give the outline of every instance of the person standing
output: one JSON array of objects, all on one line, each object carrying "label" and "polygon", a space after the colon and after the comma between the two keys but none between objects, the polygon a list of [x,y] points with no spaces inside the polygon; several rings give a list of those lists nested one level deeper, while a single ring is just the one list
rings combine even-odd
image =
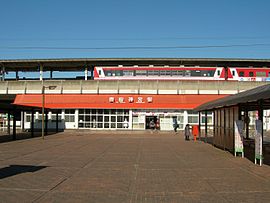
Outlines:
[{"label": "person standing", "polygon": [[185,140],[189,140],[190,134],[191,134],[190,131],[190,125],[188,124],[186,124],[185,129],[185,133],[184,131],[185,136]]},{"label": "person standing", "polygon": [[175,132],[177,132],[177,129],[179,126],[177,122],[177,121],[176,117],[173,121],[173,127]]},{"label": "person standing", "polygon": [[154,120],[151,120],[149,125],[150,129],[154,130],[155,128],[155,124]]},{"label": "person standing", "polygon": [[123,125],[124,128],[128,128],[128,124],[129,124],[126,118],[125,119]]}]

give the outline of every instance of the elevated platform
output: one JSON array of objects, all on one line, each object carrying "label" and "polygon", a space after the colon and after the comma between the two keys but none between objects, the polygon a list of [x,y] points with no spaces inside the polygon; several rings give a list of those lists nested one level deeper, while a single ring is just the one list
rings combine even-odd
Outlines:
[{"label": "elevated platform", "polygon": [[157,80],[147,81],[123,81],[119,80],[113,81],[95,81],[91,80],[87,81],[83,80],[47,80],[43,81],[4,81],[0,82],[0,94],[42,94],[42,86],[57,86],[54,90],[45,89],[45,93],[52,94],[233,94],[267,84],[270,82],[254,82],[220,81],[161,81]]}]

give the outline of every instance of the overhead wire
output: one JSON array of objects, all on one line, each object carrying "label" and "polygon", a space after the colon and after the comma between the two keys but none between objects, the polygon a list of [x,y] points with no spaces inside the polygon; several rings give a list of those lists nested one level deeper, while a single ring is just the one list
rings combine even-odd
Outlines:
[{"label": "overhead wire", "polygon": [[194,45],[188,46],[128,46],[108,47],[73,47],[43,46],[0,46],[0,49],[5,50],[141,50],[170,49],[204,49],[221,48],[225,48],[246,47],[255,47],[270,46],[270,43],[255,43],[253,44],[240,44],[210,45],[200,45],[198,46]]}]

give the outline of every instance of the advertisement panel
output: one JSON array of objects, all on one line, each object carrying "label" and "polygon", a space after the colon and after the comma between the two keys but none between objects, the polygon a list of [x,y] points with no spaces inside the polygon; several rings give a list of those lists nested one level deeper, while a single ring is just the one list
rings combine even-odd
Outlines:
[{"label": "advertisement panel", "polygon": [[241,153],[242,157],[244,157],[244,153],[243,136],[244,122],[242,120],[239,120],[235,121],[235,155],[236,157],[237,153]]},{"label": "advertisement panel", "polygon": [[257,164],[257,160],[259,160],[260,167],[262,164],[263,157],[262,150],[262,121],[260,120],[256,120],[255,123],[255,164]]}]

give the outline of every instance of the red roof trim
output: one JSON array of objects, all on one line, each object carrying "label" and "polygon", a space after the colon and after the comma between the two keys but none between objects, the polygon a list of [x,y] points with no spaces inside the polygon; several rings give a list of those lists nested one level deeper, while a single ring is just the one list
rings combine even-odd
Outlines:
[{"label": "red roof trim", "polygon": [[[115,94],[108,94],[104,95],[90,94],[47,94],[45,97],[45,107],[53,109],[61,109],[70,108],[74,109],[81,108],[113,109],[192,109],[204,103],[221,98],[228,95],[210,95],[206,94],[202,95],[135,95],[127,94],[123,95]],[[31,106],[35,106],[42,107],[42,95],[38,94],[25,94],[23,95],[17,95],[15,99],[14,104],[20,105]],[[110,102],[110,97],[114,98],[114,102]],[[132,96],[133,102],[129,101]],[[152,98],[152,100],[147,98]]]}]

